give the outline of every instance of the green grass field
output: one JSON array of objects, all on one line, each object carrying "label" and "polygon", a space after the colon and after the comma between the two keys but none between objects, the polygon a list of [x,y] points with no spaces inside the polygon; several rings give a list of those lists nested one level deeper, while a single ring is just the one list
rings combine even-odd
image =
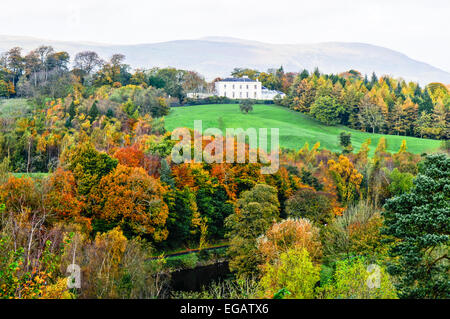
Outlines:
[{"label": "green grass field", "polygon": [[50,175],[48,174],[50,173],[12,173],[13,176],[19,178],[25,177],[29,177],[33,179],[43,179]]},{"label": "green grass field", "polygon": [[254,105],[254,111],[247,114],[240,113],[239,104],[220,104],[216,105],[204,105],[172,108],[170,113],[165,119],[166,129],[170,131],[178,127],[186,127],[193,128],[194,120],[203,120],[203,130],[213,127],[222,129],[229,128],[269,128],[270,135],[270,128],[279,128],[281,147],[298,150],[307,142],[312,145],[320,141],[321,147],[334,151],[340,151],[338,136],[343,131],[352,132],[352,144],[356,152],[364,141],[370,138],[372,142],[371,147],[372,153],[375,148],[380,137],[386,137],[388,152],[395,152],[399,150],[402,140],[406,140],[408,149],[412,153],[423,153],[435,151],[439,147],[441,142],[437,140],[423,139],[411,137],[365,133],[342,126],[326,126],[303,114],[279,106],[269,105]]},{"label": "green grass field", "polygon": [[22,116],[27,112],[31,110],[31,106],[30,105],[27,101],[28,100],[20,98],[16,98],[14,99],[8,99],[0,100],[0,117],[7,118],[15,118],[21,116]]}]

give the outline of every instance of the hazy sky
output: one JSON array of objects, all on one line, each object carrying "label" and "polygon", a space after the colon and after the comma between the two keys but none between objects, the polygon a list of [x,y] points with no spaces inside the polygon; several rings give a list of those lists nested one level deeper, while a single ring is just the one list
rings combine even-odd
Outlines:
[{"label": "hazy sky", "polygon": [[31,1],[17,0],[11,1],[1,0],[0,9],[0,34],[31,36],[55,40],[88,41],[121,44],[147,43],[181,39],[189,39],[207,36],[228,36],[274,43],[305,43],[331,41],[362,42],[383,46],[402,52],[411,57],[444,69],[450,72],[450,0],[444,0],[254,0],[164,0],[160,1],[114,0],[97,1],[93,0],[47,0]]}]

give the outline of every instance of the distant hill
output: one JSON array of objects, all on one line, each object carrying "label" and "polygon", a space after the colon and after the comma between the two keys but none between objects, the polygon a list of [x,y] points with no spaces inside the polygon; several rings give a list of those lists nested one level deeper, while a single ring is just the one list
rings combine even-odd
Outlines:
[{"label": "distant hill", "polygon": [[192,40],[181,40],[147,44],[129,45],[112,45],[84,42],[71,42],[44,40],[28,37],[6,36],[0,35],[0,53],[16,46],[22,47],[27,51],[42,45],[51,45],[57,49],[68,51],[72,57],[79,51],[88,50],[93,50],[99,53],[104,59],[115,53],[121,53],[127,55],[127,63],[134,67],[143,67],[148,68],[156,66],[164,67],[169,66],[197,71],[208,79],[229,75],[234,67],[247,67],[265,71],[269,68],[277,68],[282,65],[285,71],[299,71],[305,68],[312,71],[317,65],[322,72],[329,73],[339,73],[353,68],[364,74],[375,72],[379,75],[386,74],[425,84],[432,82],[450,83],[450,73],[422,62],[410,58],[404,54],[386,48],[363,43],[351,43],[333,42],[310,44],[272,44],[232,38],[216,37],[210,37]]}]

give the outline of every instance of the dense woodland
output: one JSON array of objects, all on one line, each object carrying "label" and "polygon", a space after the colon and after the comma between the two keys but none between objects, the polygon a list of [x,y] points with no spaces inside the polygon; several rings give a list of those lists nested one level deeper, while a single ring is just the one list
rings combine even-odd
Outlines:
[{"label": "dense woodland", "polygon": [[431,83],[422,89],[419,84],[385,76],[378,78],[374,72],[369,80],[367,75],[363,76],[357,71],[353,70],[337,75],[321,74],[318,68],[310,74],[306,69],[299,73],[285,73],[282,68],[278,70],[269,70],[269,73],[246,69],[235,69],[233,74],[237,76],[246,75],[252,78],[261,80],[263,85],[271,89],[280,90],[288,95],[284,99],[275,102],[297,111],[308,114],[327,125],[341,124],[356,129],[360,129],[368,132],[442,139],[449,139],[450,99],[448,87],[440,83]]},{"label": "dense woodland", "polygon": [[[83,52],[75,55],[73,69],[67,52],[56,52],[50,47],[41,47],[24,56],[19,48],[10,49],[0,60],[0,96],[16,99],[27,105],[21,114],[0,114],[0,298],[354,298],[448,298],[450,293],[448,252],[450,225],[450,158],[448,151],[450,94],[446,86],[435,82],[423,88],[417,84],[374,74],[370,80],[353,70],[336,76],[318,72],[285,73],[282,69],[263,72],[236,68],[232,75],[259,78],[266,87],[287,92],[287,97],[275,103],[309,114],[327,125],[341,124],[367,131],[443,139],[442,149],[434,154],[412,154],[405,142],[395,154],[386,152],[386,139],[380,138],[374,156],[369,155],[370,139],[359,149],[352,148],[351,134],[342,131],[340,138],[341,152],[334,153],[315,145],[306,144],[298,150],[282,150],[280,157],[281,167],[275,175],[261,175],[261,164],[171,163],[171,151],[176,142],[164,128],[164,116],[170,112],[170,105],[187,103],[186,92],[211,90],[213,86],[195,72],[168,68],[132,71],[119,54],[104,62],[95,52]],[[171,269],[164,253],[189,248],[204,248],[218,243],[229,244],[226,254],[234,278],[212,284],[201,292],[171,292],[166,289]],[[82,288],[67,290],[65,269],[72,263],[79,264],[82,272]],[[367,281],[377,281],[376,287],[368,286]]]}]

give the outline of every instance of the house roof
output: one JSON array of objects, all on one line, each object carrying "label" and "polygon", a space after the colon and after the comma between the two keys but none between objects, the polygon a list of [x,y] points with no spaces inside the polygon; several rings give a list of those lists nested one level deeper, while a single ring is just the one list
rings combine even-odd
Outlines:
[{"label": "house roof", "polygon": [[265,94],[271,94],[276,93],[281,95],[285,95],[285,93],[278,90],[271,90],[263,86],[262,87],[262,93]]},{"label": "house roof", "polygon": [[258,81],[248,78],[233,78],[229,77],[231,78],[226,78],[221,80],[220,82],[256,82]]}]

